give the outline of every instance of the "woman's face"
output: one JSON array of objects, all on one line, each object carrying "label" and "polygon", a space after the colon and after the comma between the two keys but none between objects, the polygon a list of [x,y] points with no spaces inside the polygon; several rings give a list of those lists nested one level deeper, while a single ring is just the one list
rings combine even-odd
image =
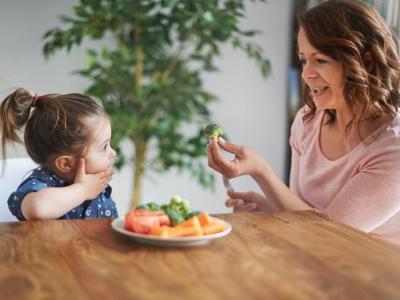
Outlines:
[{"label": "woman's face", "polygon": [[345,107],[345,102],[343,94],[344,84],[344,70],[341,63],[320,52],[311,45],[303,28],[300,28],[298,36],[298,44],[299,50],[298,54],[302,67],[302,78],[310,88],[314,103],[319,110],[333,109],[337,110]]}]

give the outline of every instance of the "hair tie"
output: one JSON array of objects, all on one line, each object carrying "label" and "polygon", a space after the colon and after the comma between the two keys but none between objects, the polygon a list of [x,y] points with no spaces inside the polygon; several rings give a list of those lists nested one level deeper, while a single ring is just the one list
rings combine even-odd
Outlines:
[{"label": "hair tie", "polygon": [[33,99],[34,99],[32,103],[32,107],[36,107],[36,104],[40,97],[39,94],[35,93],[33,97]]}]

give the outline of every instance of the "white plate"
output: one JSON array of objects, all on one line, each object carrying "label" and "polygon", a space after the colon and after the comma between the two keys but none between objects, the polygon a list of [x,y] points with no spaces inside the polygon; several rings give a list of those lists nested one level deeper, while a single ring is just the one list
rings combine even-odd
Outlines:
[{"label": "white plate", "polygon": [[231,232],[232,226],[227,222],[221,219],[213,217],[212,219],[215,221],[219,221],[223,222],[227,224],[227,228],[223,231],[218,233],[202,236],[190,237],[179,237],[163,238],[158,236],[136,233],[126,230],[124,226],[125,224],[124,219],[120,218],[114,219],[111,224],[112,228],[118,232],[122,234],[132,238],[139,242],[147,244],[163,246],[181,247],[192,246],[198,246],[208,244],[211,240],[225,236]]}]

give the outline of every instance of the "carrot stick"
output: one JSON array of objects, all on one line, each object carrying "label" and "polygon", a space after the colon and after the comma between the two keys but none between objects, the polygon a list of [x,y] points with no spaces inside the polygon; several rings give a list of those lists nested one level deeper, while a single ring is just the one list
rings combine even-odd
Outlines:
[{"label": "carrot stick", "polygon": [[225,222],[215,221],[208,224],[209,225],[202,226],[202,231],[204,235],[212,234],[224,231],[227,228],[227,224]]},{"label": "carrot stick", "polygon": [[210,216],[207,212],[202,212],[198,215],[197,216],[198,218],[201,226],[204,226],[212,222],[212,220]]},{"label": "carrot stick", "polygon": [[186,227],[199,227],[201,226],[199,220],[197,216],[195,216],[175,226],[175,228]]}]

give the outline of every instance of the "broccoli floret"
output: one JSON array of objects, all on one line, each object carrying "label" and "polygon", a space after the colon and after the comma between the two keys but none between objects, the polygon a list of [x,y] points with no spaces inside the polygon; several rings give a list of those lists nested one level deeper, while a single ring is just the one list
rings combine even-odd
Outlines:
[{"label": "broccoli floret", "polygon": [[157,211],[161,210],[160,204],[159,206],[157,203],[151,202],[147,204],[148,208],[148,210],[153,211]]},{"label": "broccoli floret", "polygon": [[135,207],[138,209],[149,210],[148,204],[141,204]]},{"label": "broccoli floret", "polygon": [[189,201],[185,199],[183,199],[178,195],[176,195],[171,198],[170,202],[166,205],[162,205],[161,208],[162,209],[169,215],[171,212],[175,212],[181,216],[185,219],[187,219],[189,214],[192,212],[191,206]]},{"label": "broccoli floret", "polygon": [[208,140],[212,140],[214,138],[218,139],[219,136],[223,135],[223,131],[222,130],[218,125],[214,124],[209,124],[202,132],[202,136],[208,139]]},{"label": "broccoli floret", "polygon": [[187,215],[187,219],[189,219],[200,214],[202,212],[200,211],[193,211]]},{"label": "broccoli floret", "polygon": [[153,211],[157,211],[161,210],[160,204],[159,206],[158,204],[153,202],[148,202],[150,203],[141,204],[135,208],[146,210]]},{"label": "broccoli floret", "polygon": [[170,204],[169,202],[170,207],[172,205],[180,205],[181,201],[182,203],[182,198],[178,195],[173,196],[170,200]]},{"label": "broccoli floret", "polygon": [[168,211],[167,214],[170,220],[173,225],[174,226],[185,221],[185,220],[184,216],[180,213],[176,211],[172,210],[170,211]]},{"label": "broccoli floret", "polygon": [[172,197],[169,204],[168,209],[168,210],[172,210],[176,211],[180,213],[184,216],[186,217],[186,215],[190,213],[192,211],[191,208],[189,200],[183,199],[178,195],[177,195],[173,197]]},{"label": "broccoli floret", "polygon": [[181,207],[181,211],[186,218],[192,211],[191,206],[189,201],[185,199],[183,199],[182,202]]}]

